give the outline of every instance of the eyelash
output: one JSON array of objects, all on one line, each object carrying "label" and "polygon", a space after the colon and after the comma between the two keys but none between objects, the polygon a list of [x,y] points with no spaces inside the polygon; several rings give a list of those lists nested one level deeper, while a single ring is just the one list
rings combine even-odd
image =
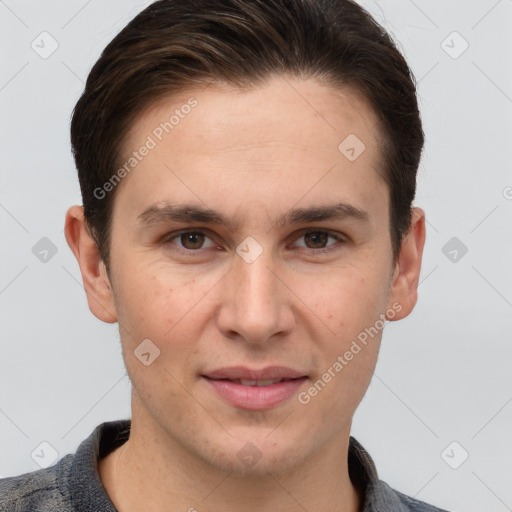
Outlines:
[{"label": "eyelash", "polygon": [[[295,240],[297,240],[308,234],[324,234],[335,239],[338,242],[345,243],[347,242],[346,238],[328,230],[318,229],[304,229],[298,232],[298,235]],[[172,233],[161,241],[166,244],[171,244],[173,240],[180,237],[181,235],[189,233],[204,235],[209,238],[208,232],[200,229],[196,230],[192,229]],[[301,247],[302,251],[311,254],[315,254],[315,255],[328,253],[335,249],[337,244],[333,244],[327,247],[317,249],[305,248]],[[192,255],[195,253],[199,253],[202,249],[190,249],[180,248],[178,245],[177,251],[183,254]]]}]

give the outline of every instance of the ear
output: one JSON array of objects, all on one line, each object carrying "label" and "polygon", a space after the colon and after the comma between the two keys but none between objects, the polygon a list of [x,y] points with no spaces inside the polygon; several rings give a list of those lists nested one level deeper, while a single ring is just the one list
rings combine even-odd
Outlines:
[{"label": "ear", "polygon": [[89,307],[92,313],[99,319],[107,323],[113,323],[117,321],[117,314],[114,305],[114,299],[109,278],[95,241],[91,236],[84,217],[83,206],[73,206],[67,210],[65,225],[65,236],[68,244],[77,259],[80,269]]},{"label": "ear", "polygon": [[393,308],[396,313],[393,317],[387,320],[399,320],[409,315],[413,309],[417,301],[417,290],[421,268],[422,257],[426,234],[425,227],[425,214],[423,210],[419,208],[412,208],[412,217],[410,229],[403,239],[401,248],[398,259],[393,273],[392,282],[388,304],[388,311],[392,305],[397,303],[401,305],[401,309]]}]

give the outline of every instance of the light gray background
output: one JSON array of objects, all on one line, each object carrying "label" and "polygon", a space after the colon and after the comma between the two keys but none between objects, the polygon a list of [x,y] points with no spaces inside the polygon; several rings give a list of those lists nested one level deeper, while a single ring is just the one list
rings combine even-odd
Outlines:
[{"label": "light gray background", "polygon": [[[386,327],[378,366],[369,389],[354,418],[352,434],[366,447],[376,462],[381,479],[405,493],[456,512],[512,511],[512,271],[512,172],[509,155],[512,141],[512,0],[364,0],[363,4],[394,35],[419,81],[419,97],[427,140],[419,177],[416,204],[427,211],[428,228],[418,305],[410,317]],[[77,263],[66,243],[63,231],[66,208],[82,202],[69,143],[69,118],[91,67],[106,44],[136,13],[151,2],[102,0],[43,1],[0,0],[0,135],[1,153],[0,220],[1,230],[0,307],[1,342],[0,371],[0,476],[11,476],[40,468],[30,455],[45,440],[62,456],[73,451],[100,422],[130,417],[130,386],[122,362],[117,325],[103,324],[89,312]],[[42,47],[41,32],[47,31],[60,45],[47,60],[31,48],[33,40]],[[44,263],[31,250],[42,237],[49,237],[58,251]],[[442,248],[454,236],[469,249],[463,257],[460,252],[445,255]],[[462,458],[466,450],[470,457],[456,469]],[[460,56],[465,40],[470,46]]]}]

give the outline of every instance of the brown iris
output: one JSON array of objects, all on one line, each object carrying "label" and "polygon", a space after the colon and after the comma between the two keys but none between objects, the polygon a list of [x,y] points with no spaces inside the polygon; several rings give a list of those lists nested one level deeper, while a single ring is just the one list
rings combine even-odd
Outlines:
[{"label": "brown iris", "polygon": [[181,242],[186,249],[194,250],[195,249],[200,249],[204,242],[205,235],[201,233],[197,232],[188,232],[186,233],[182,233],[180,237],[181,238]]},{"label": "brown iris", "polygon": [[308,244],[308,241],[312,241],[314,245],[315,244],[319,244],[321,245],[316,245],[311,248],[323,248],[327,242],[329,236],[327,233],[319,232],[310,232],[312,233],[308,233],[304,234],[304,239],[306,240],[306,244]]}]

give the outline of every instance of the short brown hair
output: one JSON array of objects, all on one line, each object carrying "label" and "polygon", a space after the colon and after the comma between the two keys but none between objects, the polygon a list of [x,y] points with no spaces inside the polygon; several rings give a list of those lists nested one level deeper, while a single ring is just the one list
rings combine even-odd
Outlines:
[{"label": "short brown hair", "polygon": [[416,175],[424,142],[424,137],[417,101],[414,77],[404,58],[388,34],[361,6],[349,0],[160,0],[151,4],[131,21],[106,47],[89,74],[85,89],[74,110],[71,125],[71,141],[79,178],[86,221],[108,271],[109,267],[111,215],[116,188],[100,199],[95,191],[106,183],[120,165],[122,144],[137,116],[159,99],[192,86],[220,82],[246,87],[257,85],[276,74],[317,79],[336,88],[351,86],[362,93],[376,113],[381,124],[383,147],[382,175],[390,191],[390,232],[395,262],[411,220],[411,207],[416,188]]}]

